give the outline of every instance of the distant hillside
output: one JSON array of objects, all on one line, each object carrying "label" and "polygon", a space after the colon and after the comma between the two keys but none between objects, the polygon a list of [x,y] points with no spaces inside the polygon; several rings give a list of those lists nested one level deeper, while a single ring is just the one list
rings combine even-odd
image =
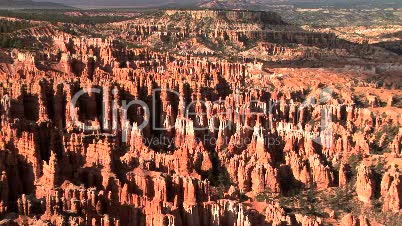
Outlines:
[{"label": "distant hillside", "polygon": [[235,1],[228,0],[228,1],[217,0],[213,0],[211,1],[203,2],[197,5],[200,7],[205,8],[230,9],[258,9],[259,5],[254,1],[243,0]]},{"label": "distant hillside", "polygon": [[0,9],[22,9],[20,8],[29,9],[55,9],[70,8],[72,7],[68,6],[58,3],[48,2],[37,2],[29,0],[0,0]]},{"label": "distant hillside", "polygon": [[[295,5],[298,7],[317,7],[328,6],[349,7],[365,5],[369,4],[379,6],[399,5],[402,6],[402,0],[163,0],[165,1],[157,0],[79,0],[34,0],[37,2],[41,2],[43,3],[49,1],[63,5],[86,8],[100,8],[104,7],[107,8],[114,7],[112,8],[132,7],[136,8],[159,7],[197,7],[208,8],[231,9],[242,9],[261,10],[261,7],[266,8],[270,6],[281,5]],[[11,2],[32,2],[28,0],[15,0]],[[1,1],[9,2],[11,0],[0,0]]]},{"label": "distant hillside", "polygon": [[328,6],[346,8],[351,7],[371,5],[382,7],[395,6],[402,6],[402,1],[398,0],[208,0],[206,1],[201,1],[197,4],[199,7],[208,8],[233,9],[250,9],[254,10],[276,5],[292,5],[303,8],[304,7],[309,7],[316,8]]},{"label": "distant hillside", "polygon": [[165,1],[157,0],[35,0],[39,2],[49,1],[62,4],[80,8],[103,8],[101,7],[110,8],[121,8],[128,7],[141,8],[153,7],[188,6],[193,6],[202,1],[196,0],[187,0],[183,1],[179,0],[163,0]]}]

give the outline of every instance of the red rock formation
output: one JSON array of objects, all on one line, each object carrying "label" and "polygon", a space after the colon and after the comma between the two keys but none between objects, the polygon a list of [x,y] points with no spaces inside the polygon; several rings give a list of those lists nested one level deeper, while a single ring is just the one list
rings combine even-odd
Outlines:
[{"label": "red rock formation", "polygon": [[359,200],[365,203],[371,203],[371,199],[373,198],[375,186],[373,176],[372,169],[369,167],[363,164],[359,165],[357,171],[356,191]]},{"label": "red rock formation", "polygon": [[[377,146],[390,148],[393,154],[385,155],[396,163],[401,152],[401,132],[392,137],[387,137],[402,125],[400,119],[379,116],[374,110],[381,110],[378,106],[380,97],[372,97],[368,99],[374,109],[358,108],[350,90],[357,85],[349,77],[322,69],[269,67],[251,52],[262,50],[267,62],[273,61],[302,62],[335,52],[334,60],[341,54],[360,46],[339,40],[334,34],[311,32],[287,25],[275,14],[264,12],[207,10],[169,10],[157,16],[137,17],[126,21],[96,25],[50,24],[46,23],[15,33],[38,41],[49,39],[45,49],[34,52],[6,49],[10,62],[0,63],[0,128],[0,216],[8,220],[3,224],[124,226],[129,225],[234,225],[238,226],[259,225],[292,225],[317,226],[326,224],[326,219],[300,214],[297,210],[285,211],[285,206],[270,200],[256,203],[257,195],[266,195],[276,199],[309,189],[316,189],[324,193],[332,187],[346,187],[352,180],[354,170],[348,168],[353,155],[365,154],[365,160],[357,170],[356,192],[359,200],[367,204],[374,198],[376,182],[372,170],[367,165]],[[384,211],[400,211],[402,189],[398,170],[392,168],[383,177],[381,185],[381,198],[384,202]],[[237,46],[233,50],[244,49],[236,63],[210,47],[221,44]],[[108,39],[90,37],[84,33],[79,37],[62,32],[61,26],[71,27],[78,31],[96,28],[94,32],[108,33]],[[336,87],[347,86],[349,90],[336,90],[342,95],[330,95],[332,99],[322,103],[321,97],[325,84]],[[346,225],[369,225],[369,219],[347,215],[339,223]],[[149,46],[161,46],[160,51],[152,50]],[[257,46],[246,51],[251,41]],[[131,48],[128,43],[147,47]],[[175,43],[166,51],[166,43]],[[202,24],[209,20],[208,30]],[[381,133],[382,126],[390,130]],[[182,26],[183,20],[191,26]]]},{"label": "red rock formation", "polygon": [[399,212],[402,207],[402,183],[401,185],[402,176],[396,168],[392,167],[389,171],[385,173],[381,182],[381,195],[384,201],[383,208],[385,211],[389,210],[397,212]]},{"label": "red rock formation", "polygon": [[351,214],[346,214],[341,220],[341,225],[344,226],[369,226],[370,224],[370,223],[367,218],[363,215],[361,215],[358,217],[356,217]]},{"label": "red rock formation", "polygon": [[339,173],[339,187],[345,187],[349,181],[349,166],[346,164],[345,164],[342,162],[340,166]]}]

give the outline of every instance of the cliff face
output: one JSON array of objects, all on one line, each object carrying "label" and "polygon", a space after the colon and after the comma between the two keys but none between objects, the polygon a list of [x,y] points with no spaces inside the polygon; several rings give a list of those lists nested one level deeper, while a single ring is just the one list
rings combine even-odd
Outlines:
[{"label": "cliff face", "polygon": [[[314,219],[300,218],[294,220],[292,215],[288,215],[275,203],[266,204],[270,211],[259,212],[257,217],[250,207],[240,202],[236,190],[256,194],[268,191],[278,194],[282,192],[281,178],[277,164],[282,161],[282,151],[277,147],[277,154],[269,147],[266,139],[277,137],[287,142],[295,142],[276,132],[270,133],[264,132],[269,124],[274,124],[273,118],[289,117],[287,112],[279,113],[281,107],[275,106],[279,112],[265,117],[255,117],[247,110],[238,115],[230,109],[235,97],[231,90],[236,88],[236,82],[244,82],[249,65],[224,61],[211,62],[196,58],[165,57],[159,53],[142,50],[118,50],[108,41],[92,39],[72,39],[74,52],[80,52],[82,57],[74,56],[68,52],[62,55],[58,64],[53,66],[60,71],[44,71],[27,62],[37,60],[21,53],[15,63],[9,67],[22,72],[13,76],[21,82],[10,86],[2,86],[2,131],[3,157],[0,167],[2,171],[0,191],[2,213],[17,212],[23,219],[38,216],[43,221],[53,224],[116,225],[255,225],[258,219],[269,222],[293,224],[297,222],[318,222]],[[315,182],[320,189],[331,185],[333,180],[331,169],[325,166],[316,155],[307,161],[311,163],[303,169],[307,171],[308,181],[301,179],[308,186]],[[153,112],[146,112],[141,106],[123,108],[123,100],[134,97],[150,106],[155,97]],[[226,184],[231,182],[234,186],[224,200],[216,191],[216,175]],[[263,110],[268,100],[263,98],[268,94],[240,95],[241,102],[247,104],[252,99],[259,100],[258,104]],[[297,150],[289,161],[301,161],[304,157]],[[122,68],[115,63],[121,56],[130,67]],[[190,106],[194,116],[188,117],[183,107]],[[74,68],[73,60],[82,60],[82,68]],[[164,89],[158,94],[152,94],[158,87]],[[76,95],[81,90],[85,91],[77,99]],[[299,169],[294,168],[293,174],[299,174]],[[212,91],[204,92],[205,87],[210,87]],[[87,55],[91,55],[96,60],[89,60]],[[178,92],[179,96],[172,95],[172,91]],[[228,172],[225,179],[223,169]],[[311,153],[318,151],[311,147]],[[163,128],[160,133],[155,128]]]},{"label": "cliff face", "polygon": [[[73,36],[59,31],[53,31],[51,27],[46,30],[30,30],[29,36],[47,36],[52,39],[53,48],[39,54],[15,50],[8,54],[15,62],[1,65],[0,104],[0,215],[17,224],[84,225],[211,225],[299,225],[314,226],[325,225],[326,212],[319,216],[307,215],[315,209],[303,203],[303,199],[292,201],[290,197],[295,194],[302,196],[307,192],[330,192],[355,186],[352,192],[355,201],[369,205],[373,200],[381,200],[384,211],[401,211],[401,187],[399,171],[395,167],[386,171],[379,181],[368,160],[376,145],[389,146],[395,160],[400,157],[401,132],[376,144],[375,138],[386,128],[400,128],[400,122],[387,115],[375,114],[375,109],[360,108],[347,92],[335,93],[327,92],[324,83],[333,81],[334,86],[349,82],[343,76],[329,70],[309,71],[316,76],[305,84],[309,74],[293,68],[286,75],[267,67],[261,62],[245,60],[233,62],[216,56],[209,58],[152,50],[148,48],[130,48],[112,39]],[[336,38],[330,34],[277,31],[263,29],[235,30],[251,20],[249,27],[284,25],[275,15],[263,12],[231,11],[186,11],[168,10],[159,22],[138,24],[132,21],[104,25],[118,32],[123,28],[130,31],[126,41],[148,39],[155,34],[162,40],[165,36],[172,39],[190,37],[194,31],[202,36],[239,42],[243,40],[267,40],[274,43],[293,43],[322,46],[337,45]],[[218,21],[230,21],[224,27],[209,34],[179,26],[176,34],[166,32],[160,24],[166,17],[184,13],[196,20],[211,18]],[[339,219],[345,225],[368,225],[370,220],[363,216],[346,215]],[[272,44],[267,44],[280,59],[287,50]],[[351,160],[353,156],[365,156],[367,161],[357,163]],[[284,202],[290,198],[291,204]]]},{"label": "cliff face", "polygon": [[263,24],[282,25],[286,24],[279,15],[273,12],[261,11],[254,11],[238,10],[234,11],[222,10],[216,10],[211,9],[207,10],[166,10],[166,14],[170,16],[177,14],[189,14],[194,19],[201,20],[199,19],[208,18],[220,20],[226,20],[233,23],[242,23],[240,22],[250,23],[250,22]]},{"label": "cliff face", "polygon": [[366,52],[362,47],[338,38],[333,33],[308,31],[284,22],[275,12],[235,10],[231,11],[223,10],[168,10],[159,12],[157,16],[148,19],[140,18],[111,24],[114,29],[119,31],[124,39],[137,45],[152,46],[160,46],[160,49],[166,50],[183,55],[190,54],[209,56],[219,56],[224,55],[236,59],[238,55],[251,61],[257,59],[268,61],[286,61],[321,58],[325,59],[354,54],[359,51]]}]

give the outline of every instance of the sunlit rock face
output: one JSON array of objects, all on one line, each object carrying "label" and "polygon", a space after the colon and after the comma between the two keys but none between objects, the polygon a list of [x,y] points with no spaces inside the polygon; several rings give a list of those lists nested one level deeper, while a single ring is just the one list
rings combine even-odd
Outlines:
[{"label": "sunlit rock face", "polygon": [[[169,10],[124,21],[92,25],[100,35],[110,31],[108,38],[95,38],[85,25],[81,35],[67,33],[55,25],[45,23],[22,31],[18,35],[47,40],[44,50],[4,50],[9,61],[0,64],[0,128],[0,214],[4,225],[67,225],[121,226],[144,225],[212,226],[287,225],[317,226],[335,222],[341,225],[371,225],[374,216],[356,213],[351,210],[340,211],[329,204],[323,208],[314,206],[340,197],[368,209],[378,200],[381,210],[397,213],[402,209],[402,186],[398,165],[401,155],[401,118],[395,105],[399,90],[389,92],[376,84],[355,80],[359,73],[348,69],[351,63],[340,62],[337,69],[334,62],[348,52],[356,62],[363,52],[368,54],[370,47],[344,41],[330,33],[310,32],[284,22],[277,14],[264,12],[205,10]],[[322,60],[320,68],[302,67],[301,59],[314,63]],[[372,92],[360,96],[359,89],[371,87]],[[381,101],[390,99],[389,108],[381,105]],[[378,89],[384,94],[376,96]],[[70,25],[78,31],[78,25]]]}]

